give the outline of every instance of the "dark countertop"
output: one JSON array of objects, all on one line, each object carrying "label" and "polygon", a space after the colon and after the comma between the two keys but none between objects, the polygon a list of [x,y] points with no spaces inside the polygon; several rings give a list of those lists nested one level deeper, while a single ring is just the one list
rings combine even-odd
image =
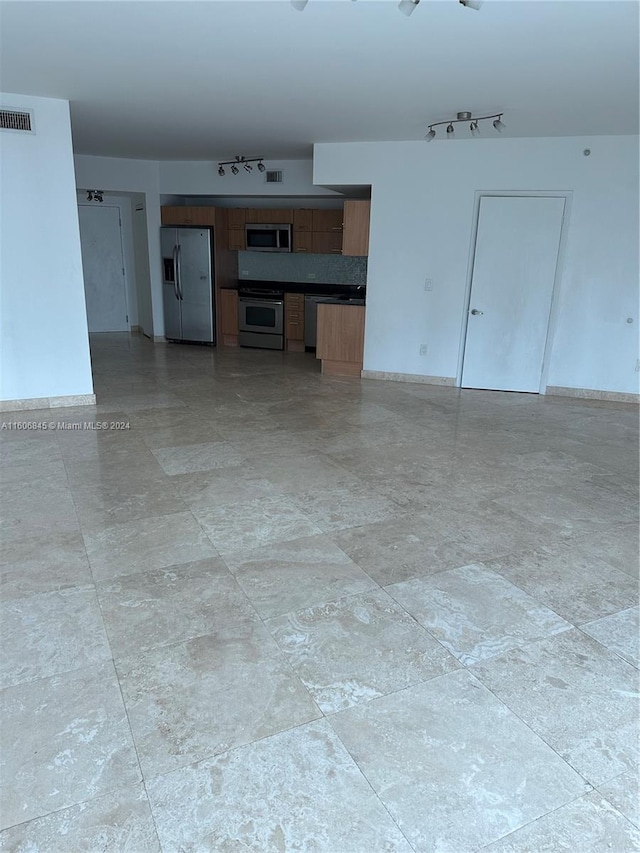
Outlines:
[{"label": "dark countertop", "polygon": [[286,293],[297,293],[332,296],[347,296],[361,298],[366,298],[366,285],[330,284],[314,281],[294,282],[267,281],[244,279],[239,279],[236,285],[228,289],[250,288],[276,290]]}]

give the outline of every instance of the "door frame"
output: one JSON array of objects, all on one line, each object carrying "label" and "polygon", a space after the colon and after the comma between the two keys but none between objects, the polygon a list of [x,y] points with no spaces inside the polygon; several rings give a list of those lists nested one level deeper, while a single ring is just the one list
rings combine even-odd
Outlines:
[{"label": "door frame", "polygon": [[469,248],[463,312],[461,322],[458,362],[455,385],[462,388],[462,376],[471,298],[472,281],[475,258],[481,199],[485,197],[552,198],[564,198],[565,202],[552,292],[552,296],[538,393],[545,395],[547,384],[550,360],[558,320],[559,300],[566,253],[566,247],[573,194],[572,190],[561,191],[553,190],[549,191],[535,190],[530,191],[496,190],[476,190],[474,196],[473,217]]},{"label": "door frame", "polygon": [[[129,289],[130,283],[128,275],[123,236],[122,219],[122,210],[120,204],[107,201],[99,205],[99,209],[103,209],[109,207],[116,208],[118,212],[119,222],[120,249],[121,253],[123,274],[123,282],[124,292],[127,329],[130,334],[132,326],[129,302]],[[96,208],[98,206],[94,203],[78,201],[78,207]]]}]

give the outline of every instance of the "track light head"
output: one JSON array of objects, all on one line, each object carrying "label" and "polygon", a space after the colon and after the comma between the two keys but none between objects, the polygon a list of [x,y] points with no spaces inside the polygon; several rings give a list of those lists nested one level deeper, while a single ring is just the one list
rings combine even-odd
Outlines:
[{"label": "track light head", "polygon": [[261,160],[258,164],[257,169],[258,167],[258,171],[262,173],[265,172],[266,168],[262,162]]},{"label": "track light head", "polygon": [[248,163],[245,163],[244,166],[245,171],[250,172],[251,172],[253,167]]},{"label": "track light head", "polygon": [[304,10],[309,0],[291,0],[291,4],[293,8],[300,12]]},{"label": "track light head", "polygon": [[429,131],[425,138],[429,142],[431,142],[436,136],[436,131],[432,128],[430,127]]},{"label": "track light head", "polygon": [[420,1],[421,0],[400,0],[398,5],[398,9],[407,17],[411,15],[415,10]]},{"label": "track light head", "polygon": [[90,190],[88,190],[87,193],[87,201],[92,201],[93,199],[93,192]]},{"label": "track light head", "polygon": [[234,163],[231,167],[231,170],[232,174],[236,175],[240,172],[239,171],[236,165]]},{"label": "track light head", "polygon": [[480,135],[480,131],[479,129],[478,122],[475,120],[471,122],[470,127],[470,131],[472,136],[476,136]]},{"label": "track light head", "polygon": [[218,170],[218,175],[221,177],[225,175],[225,171],[222,165],[219,165]]},{"label": "track light head", "polygon": [[460,4],[468,8],[478,11],[482,7],[483,0],[459,0]]},{"label": "track light head", "polygon": [[451,123],[447,126],[446,131],[448,140],[449,139],[453,139],[454,137],[454,128],[452,123]]},{"label": "track light head", "polygon": [[493,122],[493,126],[496,130],[496,131],[500,133],[505,129],[505,125],[504,124],[501,120],[501,116],[497,116],[499,117]]}]

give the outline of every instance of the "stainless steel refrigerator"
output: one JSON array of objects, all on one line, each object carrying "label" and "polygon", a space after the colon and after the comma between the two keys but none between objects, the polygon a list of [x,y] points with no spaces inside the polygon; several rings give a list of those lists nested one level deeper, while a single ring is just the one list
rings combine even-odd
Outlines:
[{"label": "stainless steel refrigerator", "polygon": [[215,344],[214,287],[212,233],[208,228],[188,227],[161,227],[162,268],[163,272],[163,297],[165,337],[170,340]]}]

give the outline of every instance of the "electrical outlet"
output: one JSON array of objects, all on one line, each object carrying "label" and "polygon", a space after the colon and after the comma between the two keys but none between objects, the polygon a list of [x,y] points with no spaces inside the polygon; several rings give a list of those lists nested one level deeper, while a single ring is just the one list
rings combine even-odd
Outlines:
[{"label": "electrical outlet", "polygon": [[638,359],[636,363],[635,370],[635,372],[640,372],[640,359]]},{"label": "electrical outlet", "polygon": [[419,348],[419,354],[424,357],[427,353],[428,348],[427,344],[421,344]]},{"label": "electrical outlet", "polygon": [[432,291],[433,289],[433,280],[429,278],[425,278],[425,291]]},{"label": "electrical outlet", "polygon": [[307,279],[309,279],[311,280],[316,278],[316,275],[313,273],[307,273]]}]

